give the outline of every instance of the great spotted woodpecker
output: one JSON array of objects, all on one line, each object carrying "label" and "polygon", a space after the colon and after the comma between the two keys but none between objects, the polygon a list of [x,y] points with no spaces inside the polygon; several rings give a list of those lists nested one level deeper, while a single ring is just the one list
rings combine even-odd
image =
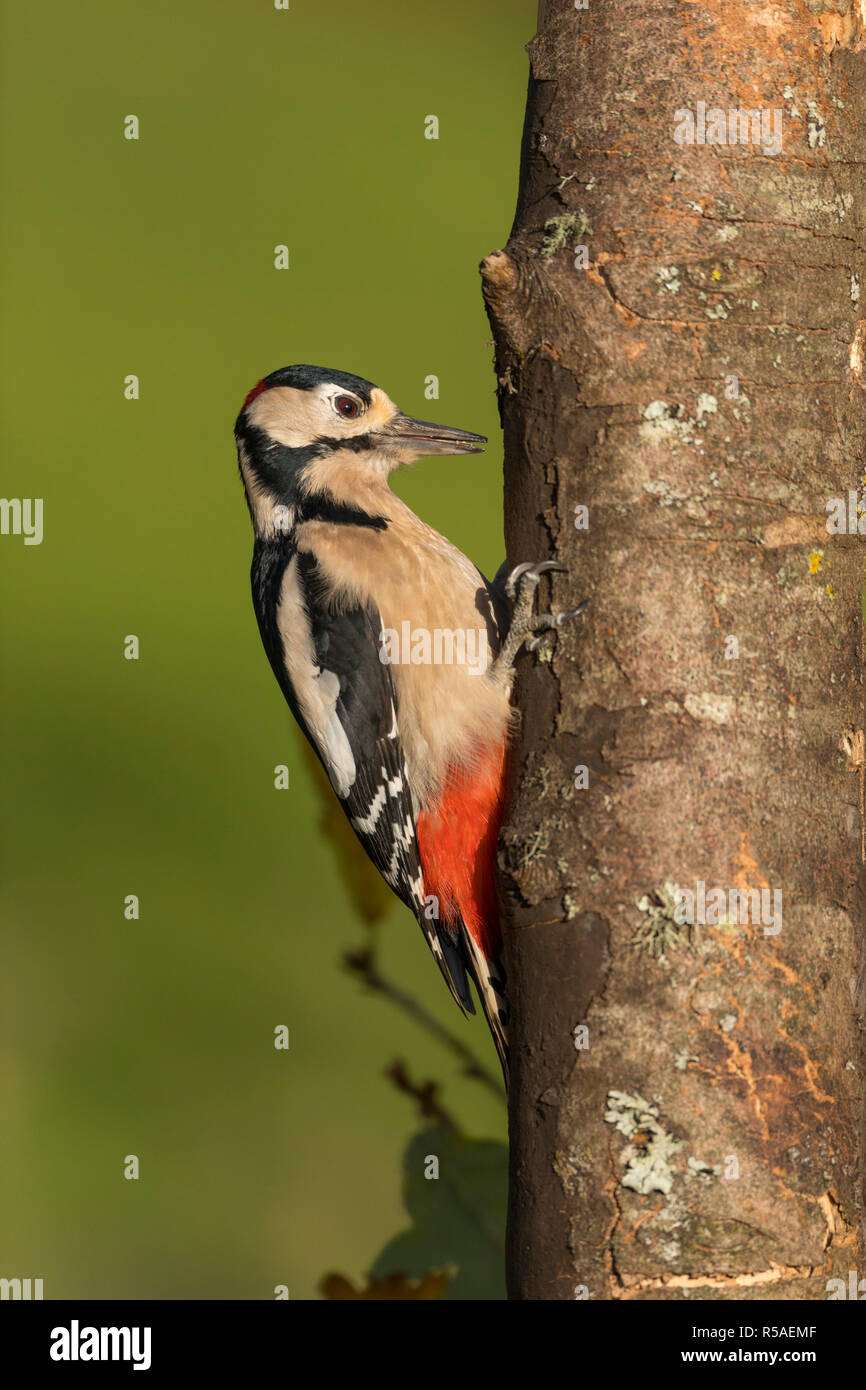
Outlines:
[{"label": "great spotted woodpecker", "polygon": [[409,418],[371,381],[340,371],[298,364],[272,372],[249,391],[235,427],[240,470],[255,534],[251,576],[254,607],[264,648],[287,703],[321,761],[348,818],[370,859],[417,919],[455,1001],[467,1012],[475,1013],[467,978],[473,979],[508,1080],[508,1007],[494,879],[496,845],[502,816],[505,754],[512,713],[509,702],[516,653],[583,609],[555,615],[532,612],[539,576],[556,564],[521,565],[489,583],[465,555],[416,516],[388,487],[389,472],[426,454],[476,454],[485,437]]}]

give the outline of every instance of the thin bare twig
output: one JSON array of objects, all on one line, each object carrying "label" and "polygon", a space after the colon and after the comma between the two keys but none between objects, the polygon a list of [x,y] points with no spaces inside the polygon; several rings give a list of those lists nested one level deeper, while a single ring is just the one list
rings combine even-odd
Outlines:
[{"label": "thin bare twig", "polygon": [[394,1084],[396,1088],[416,1101],[422,1118],[427,1119],[450,1130],[456,1134],[461,1133],[458,1124],[439,1102],[438,1095],[439,1088],[437,1083],[431,1080],[415,1083],[411,1080],[406,1063],[401,1059],[397,1059],[386,1069],[385,1074]]},{"label": "thin bare twig", "polygon": [[478,1081],[501,1101],[505,1103],[505,1091],[496,1078],[475,1057],[469,1048],[434,1017],[412,996],[383,975],[376,963],[373,952],[367,949],[346,953],[343,958],[344,967],[351,973],[356,975],[367,987],[381,994],[402,1009],[461,1060],[463,1074]]}]

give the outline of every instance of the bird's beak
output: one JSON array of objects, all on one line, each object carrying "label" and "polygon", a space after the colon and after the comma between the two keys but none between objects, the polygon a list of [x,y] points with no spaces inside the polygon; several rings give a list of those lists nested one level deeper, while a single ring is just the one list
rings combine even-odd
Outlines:
[{"label": "bird's beak", "polygon": [[468,454],[481,452],[482,447],[487,441],[486,437],[466,431],[416,419],[397,413],[381,433],[386,439],[392,442],[405,445],[419,455],[448,454]]}]

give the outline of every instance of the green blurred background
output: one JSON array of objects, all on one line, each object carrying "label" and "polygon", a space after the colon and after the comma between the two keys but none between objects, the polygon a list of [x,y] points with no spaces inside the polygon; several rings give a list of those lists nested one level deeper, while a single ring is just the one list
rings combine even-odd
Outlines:
[{"label": "green blurred background", "polygon": [[[485,457],[428,459],[394,481],[401,496],[491,573],[502,559],[500,435],[477,261],[505,240],[512,218],[534,0],[376,4],[208,0],[76,7],[53,1],[5,7],[3,26],[3,496],[44,498],[43,545],[3,535],[4,887],[0,1044],[0,1277],[43,1277],[45,1297],[272,1298],[275,1284],[310,1298],[328,1270],[359,1280],[385,1243],[408,1225],[400,1188],[403,1150],[422,1122],[382,1073],[399,1056],[416,1077],[442,1081],[442,1099],[469,1136],[502,1140],[505,1110],[414,1022],[340,970],[341,953],[363,944],[365,931],[318,826],[318,803],[296,732],[260,646],[248,589],[251,532],[236,468],[231,425],[247,389],[268,370],[301,360],[367,375],[409,412],[490,435]],[[496,1068],[484,1023],[462,1021],[409,914],[395,903],[379,929],[381,966]],[[274,790],[273,767],[289,764],[291,790]],[[141,1159],[140,1181],[123,1179],[125,1154]],[[140,895],[140,921],[124,920],[124,897]],[[126,634],[140,637],[140,661],[122,658]],[[274,1051],[273,1029],[290,1027],[290,1051]],[[291,269],[273,269],[276,244],[290,247]],[[126,115],[140,117],[140,140],[122,138]],[[124,378],[139,375],[140,400],[124,400]],[[424,400],[424,379],[439,376],[440,400]],[[426,115],[439,116],[440,140],[424,139]]]}]

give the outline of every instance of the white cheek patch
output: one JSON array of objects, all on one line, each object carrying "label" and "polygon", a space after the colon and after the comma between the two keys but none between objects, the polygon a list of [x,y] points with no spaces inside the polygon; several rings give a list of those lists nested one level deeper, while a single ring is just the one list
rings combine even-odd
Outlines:
[{"label": "white cheek patch", "polygon": [[252,402],[247,411],[247,419],[249,424],[267,434],[270,438],[290,448],[296,448],[307,444],[321,432],[321,401],[315,393],[296,388],[278,386],[266,390]]},{"label": "white cheek patch", "polygon": [[344,417],[335,409],[334,402],[339,395],[349,395],[355,400],[354,392],[342,390],[334,384],[324,384],[312,390],[283,386],[274,386],[264,391],[252,401],[247,410],[247,423],[269,435],[270,439],[291,448],[304,447],[319,438],[349,438],[382,428],[396,412],[396,407],[379,387],[373,390],[370,406],[355,418]]}]

